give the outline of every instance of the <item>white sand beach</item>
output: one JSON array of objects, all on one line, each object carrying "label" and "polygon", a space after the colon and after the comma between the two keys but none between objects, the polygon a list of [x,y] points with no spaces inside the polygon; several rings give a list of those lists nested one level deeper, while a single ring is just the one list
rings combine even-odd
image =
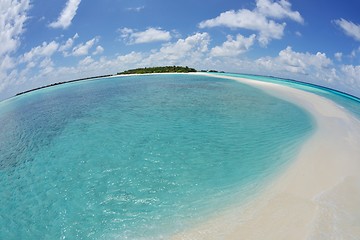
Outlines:
[{"label": "white sand beach", "polygon": [[330,100],[312,93],[276,84],[241,78],[222,76],[226,78],[236,80],[253,86],[263,90],[272,95],[293,103],[307,110],[315,119],[317,126],[315,133],[306,141],[297,157],[284,172],[250,203],[243,206],[233,207],[217,215],[205,222],[173,237],[173,239],[275,239],[290,239],[294,240],[301,239],[360,239],[360,121],[354,117],[347,111]]}]

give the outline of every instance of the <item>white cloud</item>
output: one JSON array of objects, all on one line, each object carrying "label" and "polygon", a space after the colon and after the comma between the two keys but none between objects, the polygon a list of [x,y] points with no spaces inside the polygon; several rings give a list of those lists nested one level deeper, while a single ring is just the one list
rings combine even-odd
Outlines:
[{"label": "white cloud", "polygon": [[[11,74],[7,74],[6,72],[0,72],[0,79],[1,77],[0,85],[0,91],[2,94],[1,93],[0,97],[5,98],[5,97],[9,97],[10,94],[8,93],[6,96],[6,90],[8,90],[9,85],[13,82],[14,82],[17,77],[17,72],[14,70],[9,73]],[[2,98],[1,100],[3,100]]]},{"label": "white cloud", "polygon": [[[266,57],[260,58],[254,61],[243,59],[237,55],[229,53],[230,49],[240,54],[250,48],[254,41],[255,35],[230,37],[222,45],[213,48],[209,50],[210,38],[209,33],[196,33],[185,38],[179,39],[171,43],[164,43],[161,48],[152,50],[148,52],[133,52],[113,58],[88,56],[78,59],[78,64],[74,64],[70,66],[55,66],[50,57],[43,53],[44,58],[39,58],[39,60],[28,62],[26,68],[19,72],[13,71],[7,75],[2,75],[0,70],[0,77],[5,79],[0,84],[0,88],[3,88],[8,82],[21,83],[21,88],[29,88],[60,81],[90,76],[114,73],[131,68],[148,66],[165,65],[183,65],[193,66],[198,69],[213,69],[239,72],[244,71],[258,74],[271,75],[296,79],[339,89],[350,93],[354,93],[358,95],[360,88],[359,78],[360,72],[360,66],[347,65],[341,66],[335,66],[329,58],[323,53],[296,52],[290,46],[284,49],[275,57]],[[81,47],[92,45],[93,49],[97,38],[93,38],[86,43],[79,44],[76,49],[81,49]],[[10,67],[15,63],[9,59],[0,63],[0,69]],[[228,56],[231,58],[213,58],[217,54],[220,56]],[[52,52],[47,51],[33,50],[40,48],[34,48],[31,52]],[[97,50],[91,51],[90,46],[86,52],[93,54]],[[34,75],[30,75],[26,73],[33,68]],[[39,46],[44,49],[50,43]],[[38,59],[35,56],[31,59]],[[36,74],[35,67],[38,71]],[[89,42],[93,44],[86,44]]]},{"label": "white cloud", "polygon": [[297,69],[297,71],[305,73],[307,68],[311,66],[312,66],[319,69],[325,67],[329,66],[332,63],[330,59],[326,57],[325,53],[318,52],[315,54],[307,53],[309,52],[303,53],[293,51],[291,47],[287,47],[287,48],[279,52],[279,61],[284,64],[288,66],[291,66]]},{"label": "white cloud", "polygon": [[121,33],[121,37],[124,38],[129,38],[129,36],[135,31],[132,29],[128,28],[124,27],[126,28],[117,29],[119,30],[117,31]]},{"label": "white cloud", "polygon": [[92,54],[94,55],[98,55],[103,53],[104,49],[103,47],[99,45],[100,46],[97,46],[95,50]]},{"label": "white cloud", "polygon": [[[138,67],[174,64],[188,65],[193,66],[195,64],[202,63],[206,57],[206,54],[209,53],[208,46],[210,39],[209,35],[206,33],[197,33],[184,39],[178,39],[177,42],[164,44],[160,49],[147,52],[132,52],[128,54],[118,56],[110,59],[103,57],[97,60],[91,56],[87,56],[78,61],[78,64],[70,66],[52,66],[50,61],[44,59],[40,65],[47,68],[42,69],[35,74],[30,77],[25,78],[27,83],[27,88],[31,88],[50,83],[91,76],[114,73],[131,68]],[[85,46],[87,44],[81,44],[81,46]],[[24,84],[20,86],[24,89]],[[18,73],[15,77],[19,77]]]},{"label": "white cloud", "polygon": [[93,60],[91,56],[88,56],[86,57],[78,63],[80,64],[78,65],[88,65],[94,62],[94,58]]},{"label": "white cloud", "polygon": [[98,37],[96,37],[90,40],[85,43],[82,43],[74,47],[72,51],[72,55],[75,56],[80,56],[87,55],[89,51],[93,46],[94,44],[98,42]]},{"label": "white cloud", "polygon": [[236,11],[232,10],[221,13],[218,17],[200,22],[199,27],[202,28],[223,26],[236,29],[237,28],[242,28],[258,32],[258,39],[261,45],[266,46],[271,39],[281,39],[283,36],[286,23],[277,23],[272,19],[280,19],[289,18],[300,23],[303,23],[303,19],[299,12],[295,12],[290,9],[291,5],[288,1],[282,0],[275,2],[268,0],[257,0],[257,6],[254,10],[242,9]]},{"label": "white cloud", "polygon": [[87,56],[79,61],[77,65],[66,67],[59,67],[51,74],[58,79],[55,81],[62,81],[66,80],[99,75],[115,73],[128,69],[136,67],[139,62],[139,67],[142,66],[142,61],[145,57],[140,53],[136,52],[132,52],[127,54],[118,56],[114,58],[109,59],[105,57],[101,57],[100,59],[96,60],[91,56]]},{"label": "white cloud", "polygon": [[339,66],[338,72],[340,76],[335,87],[337,89],[354,95],[359,97],[360,87],[360,65],[341,65],[343,66]]},{"label": "white cloud", "polygon": [[135,63],[141,61],[143,59],[143,55],[140,53],[136,52],[132,52],[130,53],[125,55],[121,55],[116,58],[116,62],[121,63]]},{"label": "white cloud", "polygon": [[[21,55],[15,58],[7,54],[2,57],[2,61],[0,61],[0,100],[15,94],[18,92],[48,84],[64,80],[67,80],[79,77],[98,75],[104,73],[109,73],[109,71],[120,67],[111,61],[105,61],[102,57],[100,60],[96,61],[90,57],[80,60],[75,67],[63,67],[55,64],[52,59],[52,56],[58,52],[62,52],[66,56],[80,56],[88,54],[95,43],[99,42],[99,37],[96,37],[90,40],[85,43],[81,43],[74,47],[72,47],[75,39],[79,37],[76,33],[72,38],[70,38],[65,42],[62,45],[55,41],[45,42],[33,48]],[[99,44],[93,53],[99,53],[104,50]],[[70,71],[65,73],[64,71]]]},{"label": "white cloud", "polygon": [[[17,92],[43,85],[61,81],[83,77],[105,74],[114,73],[131,68],[137,67],[163,65],[176,65],[205,66],[210,53],[209,49],[210,37],[208,33],[196,33],[187,37],[176,40],[175,42],[163,44],[161,48],[152,50],[147,52],[133,52],[113,58],[100,57],[100,59],[96,59],[88,53],[93,54],[97,50],[91,51],[98,39],[97,37],[73,47],[73,43],[69,44],[64,43],[61,45],[57,44],[57,51],[62,53],[65,49],[69,50],[71,55],[88,55],[78,60],[78,64],[73,64],[70,66],[63,66],[55,65],[51,59],[52,54],[56,53],[56,48],[51,48],[48,46],[55,46],[56,42],[46,43],[32,49],[23,57],[23,63],[27,65],[19,72],[15,72],[5,75],[0,75],[4,80],[0,83],[0,87],[6,86],[5,82],[12,82],[19,85],[12,84],[13,87],[5,94],[11,95]],[[0,63],[0,67],[4,68],[8,65],[14,64],[10,60],[5,62]],[[78,38],[76,36],[70,39]]]},{"label": "white cloud", "polygon": [[222,13],[216,18],[204,21],[199,24],[199,28],[222,26],[233,28],[242,28],[259,32],[258,41],[265,47],[271,39],[281,39],[283,36],[284,29],[286,25],[285,23],[280,24],[268,19],[264,16],[255,11],[251,11],[246,9],[242,9],[237,11],[232,10]]},{"label": "white cloud", "polygon": [[287,47],[286,49],[280,51],[278,56],[275,58],[266,57],[258,59],[256,62],[261,65],[265,66],[269,69],[277,69],[281,71],[285,70],[292,73],[299,73],[307,75],[312,73],[314,69],[319,70],[323,70],[329,67],[333,62],[328,58],[327,58],[325,53],[317,52],[316,54],[312,54],[307,52],[305,53],[297,52],[293,51],[291,47]]},{"label": "white cloud", "polygon": [[69,27],[70,26],[72,21],[75,16],[81,0],[68,0],[65,7],[62,11],[60,15],[56,21],[49,24],[50,27],[55,28],[61,28],[65,29]]},{"label": "white cloud", "polygon": [[274,18],[278,19],[289,18],[299,23],[303,23],[305,21],[304,20],[298,11],[292,11],[291,8],[291,4],[290,2],[286,0],[282,0],[274,2],[271,0],[257,0],[257,11],[265,16]]},{"label": "white cloud", "polygon": [[217,46],[211,49],[211,55],[217,57],[237,56],[249,50],[249,49],[254,43],[256,36],[257,35],[253,34],[247,38],[243,36],[240,34],[238,34],[235,40],[230,35],[227,37],[227,41],[222,44],[222,46]]},{"label": "white cloud", "polygon": [[175,43],[167,44],[163,46],[160,50],[160,52],[167,54],[181,54],[181,52],[186,53],[187,53],[194,50],[197,51],[204,52],[208,50],[208,45],[210,40],[210,36],[206,33],[195,33],[194,35],[188,36],[188,37],[184,39],[180,39]]},{"label": "white cloud", "polygon": [[77,39],[79,36],[77,32],[72,38],[68,38],[68,39],[64,44],[59,47],[59,51],[61,51],[65,56],[68,55],[67,51],[73,46],[75,39]]},{"label": "white cloud", "polygon": [[360,41],[360,25],[354,23],[341,18],[342,19],[334,20],[334,21],[344,32],[347,35],[351,37],[357,41]]},{"label": "white cloud", "polygon": [[50,66],[53,66],[54,65],[51,59],[51,58],[48,57],[46,58],[41,61],[39,66],[42,68],[46,68]]},{"label": "white cloud", "polygon": [[353,49],[350,54],[349,57],[352,59],[357,57],[357,56],[360,52],[360,47],[356,48],[358,49]]},{"label": "white cloud", "polygon": [[[115,58],[109,59],[102,57],[98,60],[88,56],[80,60],[77,65],[69,67],[56,67],[51,74],[54,80],[59,81],[97,75],[114,73],[131,68],[138,67],[164,65],[171,65],[176,64],[193,66],[203,62],[209,52],[208,47],[210,40],[208,33],[196,33],[183,39],[178,39],[176,42],[164,44],[160,49],[154,50],[147,52],[132,52],[124,55],[120,55]],[[42,81],[42,76],[39,75],[31,81]],[[49,79],[50,75],[43,79]],[[82,44],[79,46],[84,46],[87,44]]]},{"label": "white cloud", "polygon": [[184,62],[189,62],[185,65],[193,65],[197,63],[202,61],[206,53],[208,53],[208,47],[210,40],[209,34],[205,33],[196,33],[184,39],[179,39],[174,43],[169,43],[165,44],[158,50],[151,53],[149,57],[144,60],[144,65],[167,65],[180,64]]},{"label": "white cloud", "polygon": [[350,54],[350,58],[355,58],[357,54],[357,50],[352,50]]},{"label": "white cloud", "polygon": [[145,9],[145,6],[141,6],[137,7],[132,7],[126,8],[127,11],[131,11],[138,12],[143,11],[141,10]]},{"label": "white cloud", "polygon": [[26,66],[26,69],[30,69],[36,67],[36,63],[34,62],[28,62]]},{"label": "white cloud", "polygon": [[45,20],[46,19],[45,16],[41,16],[43,17],[39,17],[38,22],[41,22]]},{"label": "white cloud", "polygon": [[168,41],[172,38],[170,32],[163,30],[159,28],[149,28],[146,30],[141,32],[137,32],[132,29],[126,28],[124,28],[119,30],[122,38],[126,39],[128,44],[136,44],[153,42],[164,41]]},{"label": "white cloud", "polygon": [[11,1],[13,0],[2,0],[0,3],[0,57],[7,54],[11,53],[17,50],[20,45],[20,36],[24,31],[24,24],[28,18],[27,13],[30,8],[29,0]]},{"label": "white cloud", "polygon": [[274,74],[282,76],[284,72],[291,73],[288,75],[297,76],[301,78],[305,76],[310,76],[317,80],[321,82],[332,82],[338,79],[335,68],[332,68],[333,62],[326,55],[325,53],[317,52],[316,54],[297,52],[293,51],[291,47],[287,47],[287,48],[279,52],[278,56],[274,58],[268,57],[263,57],[256,60],[256,64],[257,64],[261,67],[263,67]]},{"label": "white cloud", "polygon": [[14,62],[13,58],[12,58],[8,55],[4,55],[6,56],[3,56],[0,62],[0,73],[5,73],[10,69],[11,69],[15,66],[15,62]]},{"label": "white cloud", "polygon": [[41,61],[39,66],[41,69],[40,74],[41,76],[45,76],[51,73],[54,69],[54,64],[50,57],[47,57]]},{"label": "white cloud", "polygon": [[351,85],[356,85],[359,89],[360,87],[360,65],[355,66],[353,65],[343,65],[341,68],[342,73],[347,77],[345,78],[350,84]]},{"label": "white cloud", "polygon": [[334,54],[334,57],[337,59],[335,60],[341,61],[342,59],[343,53],[342,52],[338,52]]},{"label": "white cloud", "polygon": [[33,48],[28,52],[27,52],[22,56],[20,61],[23,62],[28,62],[32,61],[37,58],[42,57],[49,57],[54,54],[57,50],[59,46],[59,45],[57,42],[53,41],[49,43],[43,41],[42,45]]},{"label": "white cloud", "polygon": [[52,72],[54,68],[54,64],[51,58],[58,50],[59,46],[58,42],[53,41],[49,43],[44,42],[40,45],[33,48],[29,51],[18,57],[17,66],[19,70],[22,63],[26,66],[21,68],[21,72],[14,74],[15,78],[15,84],[20,85],[24,85],[28,80],[30,75],[34,73],[29,70],[37,69],[33,71],[38,71],[40,76],[44,76]]}]

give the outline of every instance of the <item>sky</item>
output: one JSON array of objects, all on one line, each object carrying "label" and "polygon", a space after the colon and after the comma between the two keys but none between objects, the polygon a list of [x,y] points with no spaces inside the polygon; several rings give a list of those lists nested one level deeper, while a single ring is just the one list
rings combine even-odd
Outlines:
[{"label": "sky", "polygon": [[308,1],[300,0],[175,0],[111,0],[93,1],[71,0],[0,0],[0,100],[8,98],[19,92],[52,83],[85,77],[107,74],[112,74],[132,68],[168,65],[179,65],[193,67],[199,70],[211,69],[230,72],[269,75],[308,82],[336,89],[360,97],[360,13],[360,0],[331,1],[325,0]]}]

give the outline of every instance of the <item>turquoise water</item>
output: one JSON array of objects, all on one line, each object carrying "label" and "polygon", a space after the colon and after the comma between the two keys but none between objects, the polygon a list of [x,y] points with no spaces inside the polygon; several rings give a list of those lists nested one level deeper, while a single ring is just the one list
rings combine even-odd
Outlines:
[{"label": "turquoise water", "polygon": [[314,129],[313,119],[305,111],[289,103],[270,96],[255,88],[230,80],[194,75],[150,75],[103,79],[66,84],[29,93],[0,103],[0,206],[0,239],[159,239],[182,230],[235,202],[250,198],[269,179],[288,163]]},{"label": "turquoise water", "polygon": [[272,77],[269,77],[257,75],[243,74],[221,73],[220,75],[232,76],[241,77],[249,79],[258,80],[267,82],[271,82],[288,86],[299,89],[319,95],[329,99],[351,112],[355,116],[360,119],[360,98],[332,89],[312,84],[304,82],[295,81],[295,80]]}]

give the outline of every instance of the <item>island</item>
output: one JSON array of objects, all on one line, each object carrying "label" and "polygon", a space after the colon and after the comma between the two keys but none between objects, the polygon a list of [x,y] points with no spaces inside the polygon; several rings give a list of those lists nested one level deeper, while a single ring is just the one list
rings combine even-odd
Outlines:
[{"label": "island", "polygon": [[58,82],[47,85],[46,85],[32,89],[21,92],[16,94],[15,96],[17,96],[34,91],[46,88],[63,84],[75,82],[80,81],[88,80],[98,78],[102,78],[114,76],[114,75],[109,74],[107,75],[102,75],[90,77],[88,77],[76,79],[66,81]]},{"label": "island", "polygon": [[180,66],[164,66],[160,67],[148,67],[132,69],[117,73],[117,75],[132,74],[139,74],[158,73],[182,73],[197,72],[197,70],[193,68],[189,68],[188,66],[184,67]]},{"label": "island", "polygon": [[184,67],[180,66],[162,66],[158,67],[148,67],[132,69],[117,73],[118,74],[111,74],[98,76],[88,77],[70,80],[66,81],[58,82],[43,86],[28,90],[18,93],[14,96],[18,96],[27,93],[46,88],[63,84],[93,79],[98,78],[111,77],[119,75],[137,74],[158,73],[183,73],[196,72],[198,71],[194,68],[189,68],[188,66]]}]

